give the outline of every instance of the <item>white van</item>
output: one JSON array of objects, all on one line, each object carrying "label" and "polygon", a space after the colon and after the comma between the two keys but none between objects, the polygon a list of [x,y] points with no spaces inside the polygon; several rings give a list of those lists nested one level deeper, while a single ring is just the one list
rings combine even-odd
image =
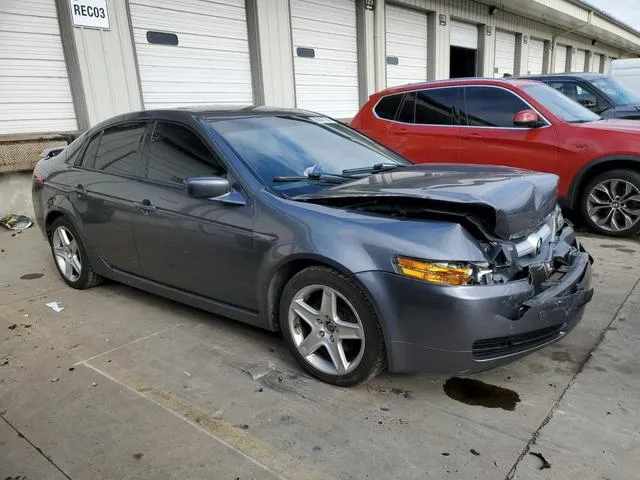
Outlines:
[{"label": "white van", "polygon": [[640,58],[632,58],[628,59],[617,59],[611,61],[609,75],[631,90],[632,90],[640,95]]}]

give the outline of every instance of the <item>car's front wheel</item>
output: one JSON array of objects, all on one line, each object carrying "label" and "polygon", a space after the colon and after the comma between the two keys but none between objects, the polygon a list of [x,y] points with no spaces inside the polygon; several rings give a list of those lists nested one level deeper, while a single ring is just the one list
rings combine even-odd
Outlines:
[{"label": "car's front wheel", "polygon": [[584,188],[581,200],[581,208],[584,219],[594,231],[602,234],[621,237],[634,235],[640,233],[640,173],[632,170],[613,170],[594,177]]},{"label": "car's front wheel", "polygon": [[347,276],[327,267],[315,266],[301,271],[290,280],[283,291],[280,304],[280,319],[284,338],[297,361],[311,375],[325,382],[340,386],[352,386],[364,382],[378,374],[386,366],[386,354],[383,336],[375,311],[359,285]]},{"label": "car's front wheel", "polygon": [[102,282],[102,277],[95,273],[89,262],[85,247],[74,226],[64,217],[60,217],[54,221],[51,226],[49,239],[54,260],[59,273],[64,281],[70,286],[77,289],[86,289],[97,285]]}]

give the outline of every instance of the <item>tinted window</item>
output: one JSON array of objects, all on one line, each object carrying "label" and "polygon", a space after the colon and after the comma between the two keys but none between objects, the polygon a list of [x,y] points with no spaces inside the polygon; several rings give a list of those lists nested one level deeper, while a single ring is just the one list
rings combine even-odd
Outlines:
[{"label": "tinted window", "polygon": [[151,180],[171,184],[182,185],[184,179],[191,177],[216,176],[224,175],[225,171],[204,143],[198,136],[186,127],[170,123],[158,122],[155,126],[149,146],[147,173],[147,178]]},{"label": "tinted window", "polygon": [[394,120],[402,99],[403,94],[397,94],[395,95],[387,96],[382,98],[377,104],[375,108],[376,114],[381,118],[385,119]]},{"label": "tinted window", "polygon": [[567,97],[556,90],[544,84],[531,84],[523,87],[524,91],[532,97],[559,118],[568,122],[586,122],[598,120],[600,117]]},{"label": "tinted window", "polygon": [[140,177],[144,176],[144,167],[140,155],[140,148],[141,142],[147,124],[141,123],[121,125],[105,129],[100,139],[94,166],[94,168],[115,174]]},{"label": "tinted window", "polygon": [[414,123],[415,101],[415,93],[411,92],[406,94],[399,113],[398,116],[397,121],[405,123]]},{"label": "tinted window", "polygon": [[455,123],[454,108],[457,102],[459,89],[455,88],[443,88],[439,89],[430,89],[417,92],[415,111],[415,124],[442,125],[451,125]]},{"label": "tinted window", "polygon": [[469,126],[508,127],[514,127],[513,120],[514,115],[521,110],[530,109],[528,105],[512,93],[506,90],[500,88],[486,87],[465,87],[466,97],[466,114]]},{"label": "tinted window", "polygon": [[82,160],[82,166],[89,168],[94,168],[96,155],[101,136],[101,132],[97,134],[90,140],[86,149],[84,152]]},{"label": "tinted window", "polygon": [[618,105],[636,105],[640,104],[640,96],[627,88],[612,78],[610,77],[598,77],[590,80],[591,83],[601,90],[608,96]]},{"label": "tinted window", "polygon": [[583,105],[594,105],[597,103],[597,99],[595,95],[578,84],[570,81],[554,81],[549,83],[549,85],[573,100]]}]

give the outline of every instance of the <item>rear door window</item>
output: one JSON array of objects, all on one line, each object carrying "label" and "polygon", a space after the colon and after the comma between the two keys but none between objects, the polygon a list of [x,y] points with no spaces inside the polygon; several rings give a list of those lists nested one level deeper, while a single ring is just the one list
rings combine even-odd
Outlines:
[{"label": "rear door window", "polygon": [[516,113],[523,110],[532,108],[521,99],[513,93],[505,89],[493,87],[477,86],[479,87],[465,87],[465,108],[463,114],[467,121],[468,126],[507,128],[517,128],[513,122],[513,118]]},{"label": "rear door window", "polygon": [[453,125],[457,123],[455,115],[455,109],[458,103],[459,88],[437,88],[423,90],[416,92],[415,109],[415,123],[425,125]]},{"label": "rear door window", "polygon": [[148,150],[147,178],[152,181],[182,187],[184,179],[191,177],[224,176],[226,171],[222,164],[206,145],[201,138],[188,128],[184,126],[167,122],[157,122],[153,130]]},{"label": "rear door window", "polygon": [[104,130],[98,144],[97,153],[95,157],[94,168],[109,173],[119,175],[137,177],[144,177],[145,166],[141,157],[141,146],[146,127],[146,122],[134,123],[110,127]]},{"label": "rear door window", "polygon": [[87,146],[82,157],[81,164],[84,167],[93,169],[95,165],[95,159],[102,132],[98,132],[97,134],[92,137]]},{"label": "rear door window", "polygon": [[397,121],[404,123],[414,123],[415,107],[415,92],[410,92],[405,95],[404,99],[397,118]]},{"label": "rear door window", "polygon": [[377,104],[374,110],[378,117],[389,120],[394,120],[399,107],[402,100],[403,94],[396,94],[383,97]]}]

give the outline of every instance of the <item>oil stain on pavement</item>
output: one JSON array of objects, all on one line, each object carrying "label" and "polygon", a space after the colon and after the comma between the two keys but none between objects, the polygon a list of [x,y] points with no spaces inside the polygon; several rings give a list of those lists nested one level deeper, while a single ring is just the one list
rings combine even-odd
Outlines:
[{"label": "oil stain on pavement", "polygon": [[43,277],[43,274],[41,273],[29,273],[21,276],[20,279],[25,280],[30,280],[37,279]]},{"label": "oil stain on pavement", "polygon": [[500,387],[494,386],[478,380],[466,378],[453,377],[447,380],[443,387],[445,394],[453,399],[469,405],[482,406],[489,408],[501,408],[505,410],[511,411],[515,410],[516,404],[521,401],[519,394],[514,391]]}]

